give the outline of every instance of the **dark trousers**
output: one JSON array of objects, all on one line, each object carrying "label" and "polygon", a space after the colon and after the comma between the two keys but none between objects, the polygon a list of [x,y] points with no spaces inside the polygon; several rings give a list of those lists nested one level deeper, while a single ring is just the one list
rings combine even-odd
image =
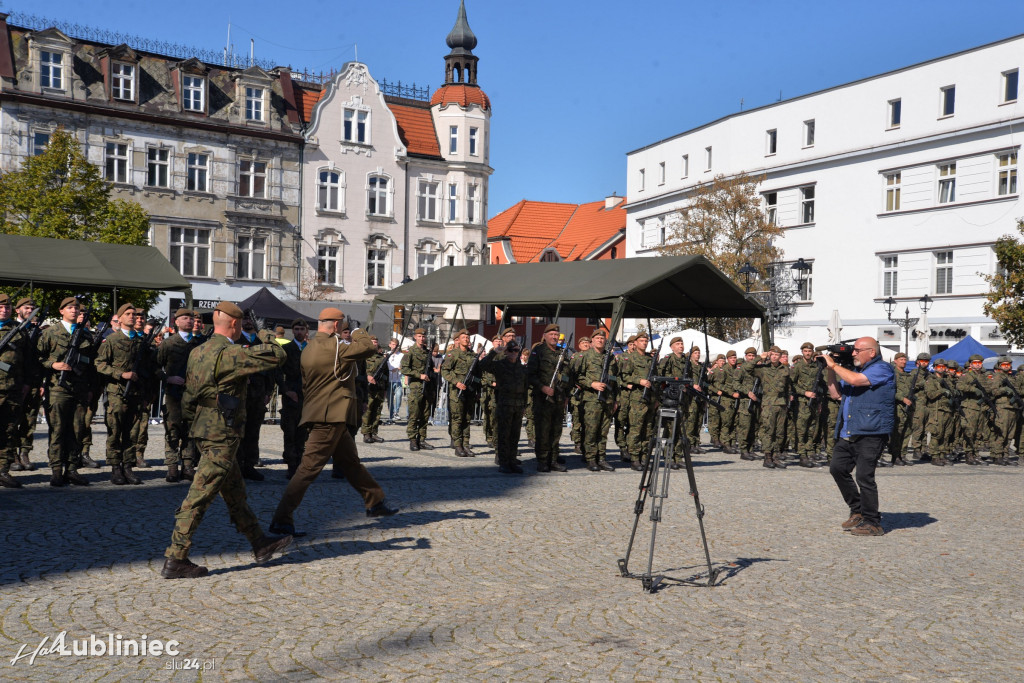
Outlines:
[{"label": "dark trousers", "polygon": [[[880,525],[881,520],[877,487],[875,479],[875,472],[878,461],[888,441],[888,435],[854,436],[852,441],[841,438],[836,440],[830,466],[830,471],[852,514],[861,514],[864,520],[875,525]],[[850,475],[856,469],[856,478]]]}]

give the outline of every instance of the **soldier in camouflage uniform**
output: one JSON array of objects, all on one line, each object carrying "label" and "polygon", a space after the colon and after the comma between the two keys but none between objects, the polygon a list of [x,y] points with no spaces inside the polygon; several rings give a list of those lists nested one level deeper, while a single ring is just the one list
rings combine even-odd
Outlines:
[{"label": "soldier in camouflage uniform", "polygon": [[[48,453],[51,476],[50,485],[54,487],[64,486],[68,483],[76,485],[87,485],[88,481],[78,473],[80,450],[75,430],[76,420],[81,420],[91,396],[88,378],[89,368],[94,360],[87,355],[91,349],[91,335],[85,332],[80,336],[77,346],[80,356],[78,366],[73,368],[65,362],[70,348],[80,307],[75,297],[67,297],[61,302],[60,309],[61,320],[44,331],[38,342],[37,348],[39,357],[44,369],[50,371],[48,382],[49,404],[47,419],[50,430],[50,439]],[[63,371],[65,375],[64,387],[58,384]]]},{"label": "soldier in camouflage uniform", "polygon": [[910,447],[915,450],[920,459],[926,453],[925,442],[929,413],[928,403],[924,393],[925,385],[930,375],[928,368],[932,357],[926,353],[922,353],[917,356],[915,363],[916,367],[911,374],[916,376],[908,391],[908,396],[913,395],[914,406],[909,438],[905,445],[908,463],[910,461],[909,452]]},{"label": "soldier in camouflage uniform", "polygon": [[426,450],[433,450],[434,446],[427,442],[427,430],[429,403],[425,391],[433,370],[431,355],[426,346],[426,331],[422,328],[415,328],[413,335],[415,343],[404,355],[401,364],[401,373],[407,378],[408,386],[407,404],[409,417],[407,431],[411,451]]},{"label": "soldier in camouflage uniform", "polygon": [[520,349],[513,336],[507,344],[499,340],[481,363],[481,370],[495,378],[496,415],[495,430],[497,461],[500,472],[508,474],[519,474],[524,473],[517,455],[527,397],[530,390],[528,368],[520,362]]},{"label": "soldier in camouflage uniform", "polygon": [[566,407],[565,365],[560,373],[562,377],[553,377],[562,352],[556,347],[561,333],[558,324],[549,324],[545,329],[542,341],[533,347],[530,353],[527,368],[531,389],[535,447],[538,472],[563,472],[567,470],[559,461],[559,442],[562,431]]},{"label": "soldier in camouflage uniform", "polygon": [[[670,342],[671,353],[665,355],[661,360],[657,372],[659,376],[678,377],[694,377],[687,365],[691,362],[684,353],[685,348],[683,339],[675,336]],[[677,423],[677,429],[684,434],[686,433],[686,418],[687,404],[691,404],[689,409],[694,410],[692,406],[696,401],[692,396],[684,396],[679,405],[680,417]],[[671,465],[673,469],[678,469],[683,461],[683,439],[680,434],[675,434],[674,439],[675,444]],[[693,445],[691,440],[691,451]]]},{"label": "soldier in camouflage uniform", "polygon": [[917,379],[910,373],[906,372],[907,356],[903,351],[894,355],[893,365],[895,384],[895,401],[894,426],[889,442],[889,448],[893,466],[906,466],[910,464],[904,456],[906,449],[906,443],[913,417],[913,404],[908,395],[911,385]]},{"label": "soldier in camouflage uniform", "polygon": [[[24,329],[10,339],[9,343],[0,353],[0,486],[8,488],[20,488],[22,484],[9,474],[12,463],[18,461],[19,431],[21,423],[22,404],[29,391],[29,374],[34,370],[29,367],[28,336]],[[19,326],[12,318],[13,307],[9,295],[0,292],[0,340],[4,339]]]},{"label": "soldier in camouflage uniform", "polygon": [[774,345],[770,350],[761,354],[762,362],[758,363],[754,371],[762,383],[762,397],[761,434],[762,448],[765,452],[763,466],[769,468],[785,469],[786,465],[781,458],[784,435],[783,431],[791,385],[789,371],[780,361],[782,351]]},{"label": "soldier in camouflage uniform", "polygon": [[714,408],[708,410],[708,426],[711,446],[725,450],[722,436],[723,432],[723,418],[727,409],[726,404],[729,398],[727,393],[728,375],[725,368],[726,358],[724,354],[718,354],[711,368],[706,390],[709,395],[717,399],[722,409]]},{"label": "soldier in camouflage uniform", "polygon": [[740,372],[737,376],[735,388],[742,398],[737,414],[737,445],[742,460],[756,460],[753,453],[760,410],[760,399],[754,392],[755,384],[759,379],[754,372],[757,365],[757,355],[755,347],[748,347],[744,354],[744,360],[740,366]]},{"label": "soldier in camouflage uniform", "polygon": [[[618,395],[614,415],[614,438],[620,452],[628,458],[629,449],[627,436],[630,428],[630,410],[632,389],[621,383],[618,388]],[[625,374],[629,372],[630,355],[635,350],[636,335],[632,335],[627,339],[626,351],[617,358],[620,374]]]},{"label": "soldier in camouflage uniform", "polygon": [[[787,350],[782,350],[780,354],[780,363],[790,374],[790,394],[787,398],[787,403],[786,414],[783,426],[782,448],[780,453],[797,452],[796,431],[796,421],[797,407],[795,398],[792,387],[792,374],[793,366],[790,362],[789,354]],[[803,360],[801,355],[797,360]]]},{"label": "soldier in camouflage uniform", "polygon": [[[82,468],[99,468],[100,466],[91,456],[91,448],[93,440],[92,423],[99,406],[100,398],[103,394],[106,382],[96,371],[95,363],[84,370],[88,379],[90,399],[82,413],[76,413],[75,433],[79,452],[76,456]],[[88,355],[95,358],[102,340],[95,336],[96,326],[87,327],[92,339],[92,344]],[[85,311],[80,311],[76,324],[85,324]]]},{"label": "soldier in camouflage uniform", "polygon": [[236,457],[244,429],[247,385],[247,379],[251,374],[272,371],[285,363],[285,352],[274,340],[274,333],[264,329],[257,334],[262,343],[247,347],[233,342],[240,338],[242,311],[231,302],[220,302],[214,310],[214,336],[189,356],[182,407],[184,419],[191,424],[190,434],[201,457],[186,497],[175,513],[175,523],[161,575],[166,578],[196,578],[208,574],[207,569],[191,562],[188,558],[193,536],[207,509],[218,494],[224,498],[232,524],[251,542],[257,564],[264,562],[291,543],[292,536],[273,537],[264,535],[257,518],[247,503],[245,486]]},{"label": "soldier in camouflage uniform", "polygon": [[470,448],[470,423],[475,395],[475,377],[469,378],[469,383],[464,383],[477,356],[470,347],[470,336],[467,329],[460,329],[455,336],[455,347],[447,354],[441,369],[441,375],[447,382],[448,388],[450,431],[456,455],[460,457],[475,457],[475,453]]},{"label": "soldier in camouflage uniform", "polygon": [[[611,427],[611,421],[615,403],[616,386],[618,382],[619,368],[616,360],[608,348],[606,356],[607,333],[602,329],[597,329],[591,335],[592,347],[582,355],[578,376],[578,385],[582,391],[586,438],[584,445],[584,456],[588,470],[593,472],[614,471],[614,467],[607,463],[605,456],[608,433]],[[607,377],[603,376],[605,360],[609,361]]]},{"label": "soldier in camouflage uniform", "polygon": [[813,441],[816,436],[819,410],[825,401],[824,364],[814,361],[814,345],[806,341],[801,347],[801,354],[790,372],[797,415],[796,426],[797,452],[800,458],[800,465],[804,467],[816,467],[811,457],[814,453]]},{"label": "soldier in camouflage uniform", "polygon": [[[23,403],[18,431],[18,456],[11,466],[11,471],[33,471],[37,468],[30,460],[30,454],[33,448],[34,434],[43,397],[43,385],[45,377],[38,355],[37,345],[38,339],[42,332],[40,328],[41,315],[26,328],[27,338],[23,351],[25,355],[25,378],[29,387],[29,392]],[[17,325],[27,319],[36,307],[34,301],[29,297],[24,297],[16,303]]]},{"label": "soldier in camouflage uniform", "polygon": [[967,371],[958,379],[956,389],[962,395],[962,406],[965,418],[962,422],[963,445],[966,455],[966,464],[971,465],[983,465],[977,454],[978,447],[984,444],[988,421],[991,416],[988,405],[992,400],[989,381],[982,369],[983,357],[979,354],[975,354],[970,357]]},{"label": "soldier in camouflage uniform", "polygon": [[[498,460],[495,437],[496,427],[495,423],[496,413],[496,380],[493,374],[486,370],[482,370],[480,377],[480,387],[479,400],[481,419],[486,443],[495,449],[495,460]],[[500,336],[496,335],[491,339],[492,349],[498,354],[504,356],[502,351],[504,344]]]},{"label": "soldier in camouflage uniform", "polygon": [[167,467],[166,481],[170,483],[180,482],[183,478],[191,481],[194,475],[194,448],[188,433],[189,425],[185,422],[181,412],[181,400],[183,396],[188,357],[203,341],[199,335],[194,335],[195,317],[193,310],[180,308],[175,313],[174,321],[176,332],[161,343],[156,353],[157,374],[165,381],[164,404],[165,458],[164,462]]},{"label": "soldier in camouflage uniform", "polygon": [[934,363],[934,374],[927,380],[924,391],[928,404],[929,420],[927,428],[929,443],[929,450],[932,456],[931,461],[932,465],[943,466],[950,464],[947,457],[951,455],[954,424],[954,405],[957,398],[955,386],[951,379],[947,376],[948,366],[944,359],[936,359]]},{"label": "soldier in camouflage uniform", "polygon": [[[1016,403],[1021,394],[1020,380],[1024,373],[1018,372],[1016,376],[1011,376],[1012,362],[1007,356],[1001,356],[997,360],[991,383],[992,392],[997,408],[994,431],[990,453],[994,465],[1009,465],[1009,443],[1013,439],[1023,405]],[[1021,454],[1019,450],[1017,464],[1020,465]]]},{"label": "soldier in camouflage uniform", "polygon": [[721,412],[721,428],[720,439],[724,454],[738,454],[736,439],[738,427],[738,416],[740,408],[745,405],[746,401],[742,400],[744,395],[741,391],[742,371],[737,362],[737,351],[730,349],[726,355],[726,363],[722,370],[724,374],[721,401],[723,408]]},{"label": "soldier in camouflage uniform", "polygon": [[[247,379],[246,404],[245,408],[246,420],[241,442],[237,452],[242,478],[254,481],[264,481],[264,475],[256,469],[260,462],[260,451],[259,444],[261,430],[276,379],[276,372],[266,371],[248,374]],[[261,344],[255,325],[248,314],[242,319],[242,335],[238,341],[245,349]],[[277,345],[275,334],[274,344]]]},{"label": "soldier in camouflage uniform", "polygon": [[573,387],[569,399],[569,411],[572,418],[571,438],[575,446],[575,454],[583,455],[583,445],[585,440],[583,412],[582,393],[578,386],[578,370],[584,352],[590,349],[591,341],[589,336],[582,336],[578,341],[577,351],[570,360],[568,373],[570,386]]},{"label": "soldier in camouflage uniform", "polygon": [[641,470],[653,428],[655,392],[651,382],[647,379],[657,360],[646,352],[649,339],[646,333],[641,332],[635,339],[633,351],[629,352],[626,362],[620,368],[620,384],[624,384],[628,391],[630,429],[627,434],[628,451],[622,452],[622,461],[635,470]]},{"label": "soldier in camouflage uniform", "polygon": [[[384,438],[378,435],[381,419],[381,414],[386,398],[389,387],[388,372],[385,361],[386,356],[380,348],[378,337],[371,335],[370,339],[376,352],[365,361],[368,390],[368,399],[367,408],[364,414],[361,428],[364,443],[384,442]],[[380,377],[380,382],[375,377],[378,373]]]}]

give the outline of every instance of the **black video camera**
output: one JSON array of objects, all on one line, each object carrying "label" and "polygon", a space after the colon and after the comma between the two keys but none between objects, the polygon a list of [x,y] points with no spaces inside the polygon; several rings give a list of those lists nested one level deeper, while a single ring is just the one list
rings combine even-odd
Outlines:
[{"label": "black video camera", "polygon": [[[820,354],[824,352],[829,353],[839,366],[849,369],[854,369],[854,346],[855,340],[849,340],[834,344],[815,347],[815,351]],[[822,359],[818,362],[825,362]]]},{"label": "black video camera", "polygon": [[668,408],[677,408],[686,392],[685,387],[693,384],[692,379],[679,377],[656,376],[651,378],[652,385],[660,390],[660,401],[662,406]]}]

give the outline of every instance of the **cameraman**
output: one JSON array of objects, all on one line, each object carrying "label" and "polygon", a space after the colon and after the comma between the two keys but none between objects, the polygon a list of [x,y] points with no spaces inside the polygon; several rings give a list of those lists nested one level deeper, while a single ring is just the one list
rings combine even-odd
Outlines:
[{"label": "cameraman", "polygon": [[[882,362],[878,342],[869,336],[856,339],[853,348],[853,368],[842,367],[830,354],[823,357],[828,367],[828,389],[832,398],[841,401],[836,427],[836,440],[830,470],[833,477],[851,511],[851,517],[840,526],[858,536],[884,536],[878,505],[878,494],[875,479],[875,468],[892,431],[895,403],[895,381],[893,369],[888,363]],[[856,484],[850,474],[856,468]]]}]

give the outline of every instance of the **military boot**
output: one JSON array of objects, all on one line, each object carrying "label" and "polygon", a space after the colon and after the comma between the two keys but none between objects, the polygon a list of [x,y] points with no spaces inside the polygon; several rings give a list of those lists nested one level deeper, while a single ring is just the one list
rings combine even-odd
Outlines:
[{"label": "military boot", "polygon": [[125,464],[121,467],[125,481],[129,484],[134,485],[140,485],[143,483],[133,471],[131,464]]},{"label": "military boot", "polygon": [[424,439],[419,439],[418,442],[419,448],[422,450],[434,450],[436,447],[430,444]]},{"label": "military boot", "polygon": [[14,455],[11,462],[10,467],[10,471],[23,471],[24,467],[21,460],[21,448]]},{"label": "military boot", "polygon": [[409,448],[410,451],[419,451],[420,449],[419,444],[417,439],[410,439]]},{"label": "military boot", "polygon": [[756,457],[749,451],[742,451],[740,454],[740,459],[750,461],[756,460]]},{"label": "military boot", "polygon": [[51,479],[49,483],[50,487],[63,487],[67,485],[64,479],[62,467],[53,467],[51,470]]},{"label": "military boot", "polygon": [[8,470],[6,467],[0,471],[0,486],[7,488],[21,488],[22,484],[9,474]]},{"label": "military boot", "polygon": [[168,579],[191,578],[199,578],[208,574],[208,569],[202,566],[196,565],[187,558],[180,560],[171,558],[167,558],[161,572],[162,577]]},{"label": "military boot", "polygon": [[140,453],[136,455],[136,462],[135,467],[140,468],[145,468],[149,467],[145,460],[144,455]]},{"label": "military boot", "polygon": [[374,440],[371,434],[367,433],[363,433],[363,442],[366,443],[374,443]]},{"label": "military boot", "polygon": [[97,462],[90,457],[90,450],[88,446],[87,446],[82,449],[81,455],[81,459],[82,467],[91,468],[98,468],[101,466]]},{"label": "military boot", "polygon": [[469,457],[476,457],[476,454],[471,449],[468,444],[463,443],[462,447],[463,453]]},{"label": "military boot", "polygon": [[168,465],[167,475],[165,480],[169,483],[174,483],[182,481],[182,476],[176,463],[171,463],[173,464]]},{"label": "military boot", "polygon": [[773,459],[774,457],[770,451],[764,454],[763,467],[768,468],[774,468],[775,466]]},{"label": "military boot", "polygon": [[119,486],[128,484],[122,466],[118,464],[111,464],[111,483]]},{"label": "military boot", "polygon": [[816,465],[811,459],[809,455],[804,454],[800,456],[800,460],[799,465],[806,468],[814,468]]},{"label": "military boot", "polygon": [[90,485],[88,481],[74,469],[69,468],[65,471],[63,476],[65,481],[70,484],[78,486],[85,486]]},{"label": "military boot", "polygon": [[195,475],[195,469],[190,461],[187,460],[183,462],[182,478],[187,480],[192,481]]},{"label": "military boot", "polygon": [[966,456],[966,464],[971,465],[981,465],[982,463],[978,458],[976,454],[972,453],[968,453]]},{"label": "military boot", "polygon": [[460,444],[456,444],[452,447],[454,448],[454,452],[457,457],[469,457],[468,455]]},{"label": "military boot", "polygon": [[21,451],[20,458],[22,469],[25,471],[35,471],[37,466],[30,462],[29,455],[30,451],[26,449]]}]

